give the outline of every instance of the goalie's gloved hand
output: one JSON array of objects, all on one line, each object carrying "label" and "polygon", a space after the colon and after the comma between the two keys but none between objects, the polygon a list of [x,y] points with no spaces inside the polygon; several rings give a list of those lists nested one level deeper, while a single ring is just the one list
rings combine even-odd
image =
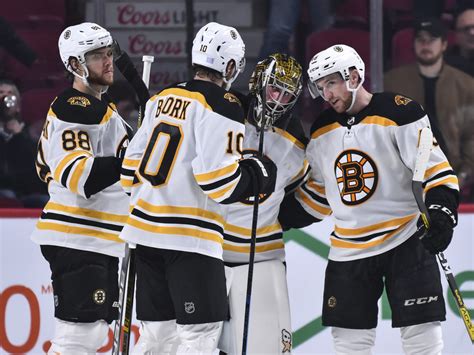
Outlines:
[{"label": "goalie's gloved hand", "polygon": [[253,173],[252,175],[257,179],[258,185],[258,192],[265,194],[271,194],[275,189],[276,178],[277,172],[277,167],[274,162],[270,159],[266,157],[258,157],[254,156],[252,157],[240,160],[239,163],[242,167],[251,169]]},{"label": "goalie's gloved hand", "polygon": [[[452,211],[445,207],[437,204],[433,204],[428,207],[428,209],[431,221],[431,225],[429,229],[421,239],[421,241],[425,248],[432,254],[436,254],[445,250],[450,243],[453,235],[453,229],[457,223],[456,218]],[[423,223],[420,216],[418,223],[419,228],[424,228]]]}]

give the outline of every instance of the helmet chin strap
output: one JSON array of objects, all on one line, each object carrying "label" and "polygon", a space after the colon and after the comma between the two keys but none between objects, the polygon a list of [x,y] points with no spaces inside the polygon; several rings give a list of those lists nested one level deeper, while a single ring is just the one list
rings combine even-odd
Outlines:
[{"label": "helmet chin strap", "polygon": [[87,78],[89,77],[89,72],[87,67],[84,62],[82,65],[84,71],[84,75],[80,75],[75,71],[74,70],[72,71],[73,75],[81,79],[85,86],[86,86],[92,91],[97,94],[101,95],[107,92],[109,86],[103,86],[101,87],[105,89],[97,90],[91,86],[91,85]]},{"label": "helmet chin strap", "polygon": [[360,88],[362,85],[364,80],[361,80],[361,81],[357,86],[356,88],[350,88],[350,84],[349,81],[346,81],[346,86],[348,91],[350,91],[352,95],[351,94],[352,98],[351,103],[349,107],[346,111],[346,113],[352,109],[354,105],[356,100],[357,92]]}]

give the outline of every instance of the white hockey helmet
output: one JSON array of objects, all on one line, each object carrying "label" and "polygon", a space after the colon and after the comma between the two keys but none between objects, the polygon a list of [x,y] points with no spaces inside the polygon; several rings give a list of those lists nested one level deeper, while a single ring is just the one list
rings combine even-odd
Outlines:
[{"label": "white hockey helmet", "polygon": [[[341,44],[334,45],[314,55],[309,64],[308,73],[309,78],[308,87],[310,93],[313,99],[319,96],[324,98],[323,93],[318,90],[316,83],[316,81],[328,75],[339,72],[346,83],[348,90],[354,93],[362,86],[365,76],[365,64],[357,52],[352,47]],[[361,80],[356,88],[353,89],[349,87],[350,70],[354,68],[357,69]]]},{"label": "white hockey helmet", "polygon": [[101,26],[94,23],[85,22],[78,25],[70,26],[63,30],[58,41],[59,52],[63,63],[68,71],[77,76],[79,75],[71,68],[69,61],[70,57],[75,57],[84,66],[86,73],[82,79],[87,79],[88,73],[86,65],[85,54],[93,50],[113,45],[113,40],[111,34]]},{"label": "white hockey helmet", "polygon": [[[192,63],[201,66],[212,69],[222,74],[227,89],[229,89],[232,83],[245,68],[245,45],[239,33],[235,28],[227,26],[214,22],[210,22],[202,27],[197,33],[193,41],[192,52]],[[235,60],[236,70],[232,78],[228,79],[225,78],[227,66],[231,60]]]}]

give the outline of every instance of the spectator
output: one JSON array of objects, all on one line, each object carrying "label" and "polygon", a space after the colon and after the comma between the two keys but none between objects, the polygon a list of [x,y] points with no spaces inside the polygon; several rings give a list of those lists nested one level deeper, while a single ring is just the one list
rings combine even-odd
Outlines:
[{"label": "spectator", "polygon": [[465,8],[459,12],[455,20],[456,40],[456,44],[445,60],[450,64],[450,65],[471,75],[474,76],[474,2],[473,5]]},{"label": "spectator", "polygon": [[0,192],[0,196],[11,198],[17,198],[22,202],[25,207],[42,207],[48,199],[46,188],[39,180],[36,175],[35,167],[36,149],[36,143],[28,133],[25,124],[21,119],[20,104],[20,95],[17,87],[13,82],[6,80],[0,80],[0,183],[1,187]]},{"label": "spectator", "polygon": [[468,191],[469,182],[472,178],[474,167],[474,116],[468,113],[474,109],[474,79],[465,73],[443,62],[443,55],[447,47],[447,31],[440,20],[435,18],[417,20],[415,27],[415,33],[414,46],[416,63],[393,69],[385,74],[385,90],[401,93],[408,96],[422,104],[429,116],[432,130],[442,149],[448,157],[459,178],[462,194]]}]

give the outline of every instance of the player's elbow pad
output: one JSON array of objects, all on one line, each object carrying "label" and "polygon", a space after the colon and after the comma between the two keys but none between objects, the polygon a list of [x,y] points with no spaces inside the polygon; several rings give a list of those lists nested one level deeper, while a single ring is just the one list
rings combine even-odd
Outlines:
[{"label": "player's elbow pad", "polygon": [[116,157],[96,157],[92,166],[91,171],[87,180],[84,186],[84,189],[86,197],[87,198],[101,191],[119,181],[120,177],[121,159]]}]

